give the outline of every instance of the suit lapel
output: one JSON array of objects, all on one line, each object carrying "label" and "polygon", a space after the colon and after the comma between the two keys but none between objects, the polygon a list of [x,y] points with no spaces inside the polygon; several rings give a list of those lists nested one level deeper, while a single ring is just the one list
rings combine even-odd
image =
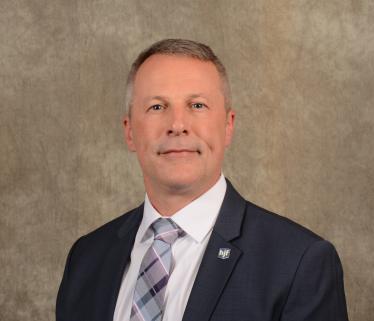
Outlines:
[{"label": "suit lapel", "polygon": [[234,246],[231,241],[240,236],[241,226],[245,208],[245,200],[237,193],[227,179],[227,191],[221,209],[214,227],[194,284],[186,308],[182,321],[208,321],[210,318],[221,295],[225,285],[229,279],[233,270],[241,255],[241,250]]},{"label": "suit lapel", "polygon": [[143,204],[132,213],[126,215],[132,215],[123,224],[118,231],[117,235],[114,236],[115,241],[111,245],[101,263],[100,272],[98,279],[98,284],[95,295],[95,304],[92,308],[95,321],[112,321],[116,304],[118,294],[121,284],[125,267],[128,264],[135,239],[137,231],[141,221],[143,213]]},{"label": "suit lapel", "polygon": [[[241,254],[240,250],[234,247],[228,242],[225,241],[220,235],[213,231],[202,262],[199,269],[183,318],[183,321],[205,321],[209,320],[224,287],[230,277],[231,273],[237,262]],[[226,259],[218,259],[218,253],[220,249],[230,249],[230,257]]]}]

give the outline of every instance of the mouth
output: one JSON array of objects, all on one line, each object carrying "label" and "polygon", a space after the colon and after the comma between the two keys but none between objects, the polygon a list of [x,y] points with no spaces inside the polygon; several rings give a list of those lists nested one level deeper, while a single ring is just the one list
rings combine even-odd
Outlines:
[{"label": "mouth", "polygon": [[189,156],[195,154],[199,154],[200,156],[201,152],[199,150],[181,149],[169,149],[171,150],[167,150],[160,152],[158,152],[158,155],[172,156],[175,157],[182,157]]}]

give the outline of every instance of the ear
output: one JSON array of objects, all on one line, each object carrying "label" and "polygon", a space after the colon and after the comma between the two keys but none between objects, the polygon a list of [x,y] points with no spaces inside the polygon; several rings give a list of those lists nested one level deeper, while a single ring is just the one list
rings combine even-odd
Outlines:
[{"label": "ear", "polygon": [[225,147],[228,147],[231,143],[233,137],[234,129],[235,113],[234,111],[230,109],[227,113],[226,120],[226,124],[225,143]]},{"label": "ear", "polygon": [[137,151],[136,150],[133,138],[133,135],[131,123],[131,119],[127,116],[126,115],[123,121],[124,128],[124,132],[125,140],[129,150],[133,152]]}]

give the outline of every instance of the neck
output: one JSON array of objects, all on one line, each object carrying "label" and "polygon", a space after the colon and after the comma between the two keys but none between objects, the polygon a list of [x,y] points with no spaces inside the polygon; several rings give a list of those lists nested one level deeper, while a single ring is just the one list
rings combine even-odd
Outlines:
[{"label": "neck", "polygon": [[163,186],[157,185],[157,189],[153,188],[152,184],[145,182],[145,186],[148,197],[153,207],[163,216],[170,217],[178,211],[186,206],[209,190],[212,187],[216,184],[220,176],[220,174],[216,179],[209,183],[202,186],[189,186],[185,187],[179,186],[179,188],[168,186]]}]

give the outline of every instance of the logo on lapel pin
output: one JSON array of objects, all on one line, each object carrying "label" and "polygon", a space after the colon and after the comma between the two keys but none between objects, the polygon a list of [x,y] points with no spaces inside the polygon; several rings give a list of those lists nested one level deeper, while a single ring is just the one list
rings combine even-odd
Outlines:
[{"label": "logo on lapel pin", "polygon": [[220,248],[218,253],[218,257],[219,259],[223,259],[224,260],[229,258],[230,257],[231,249],[227,248]]}]

